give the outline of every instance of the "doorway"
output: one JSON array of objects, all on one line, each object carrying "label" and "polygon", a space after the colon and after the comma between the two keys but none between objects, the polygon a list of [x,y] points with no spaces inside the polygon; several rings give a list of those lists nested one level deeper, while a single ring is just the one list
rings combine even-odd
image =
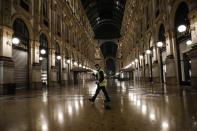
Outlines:
[{"label": "doorway", "polygon": [[40,41],[39,39],[40,43],[40,56],[41,72],[41,77],[42,85],[43,85],[47,87],[48,83],[48,42],[47,37],[43,34],[40,35]]},{"label": "doorway", "polygon": [[20,41],[20,43],[16,45],[13,45],[12,56],[13,60],[15,64],[14,69],[14,80],[16,85],[16,89],[23,89],[28,88],[29,76],[28,62],[29,52],[29,32],[26,25],[22,19],[18,19],[18,18],[14,21],[13,28],[14,31],[13,38],[15,37],[19,39]]},{"label": "doorway", "polygon": [[178,47],[178,58],[179,72],[181,73],[180,77],[180,81],[182,85],[190,85],[191,79],[191,59],[189,57],[187,52],[189,51],[190,47],[188,47],[185,43],[187,42],[183,41],[185,42],[181,42]]},{"label": "doorway", "polygon": [[[177,9],[175,16],[175,31],[176,41],[177,53],[178,67],[179,79],[179,83],[182,85],[190,85],[191,83],[191,61],[188,55],[188,52],[191,48],[191,46],[186,44],[187,42],[187,41],[191,40],[190,26],[190,22],[188,18],[189,9],[186,3],[184,2],[182,2]],[[181,25],[185,27],[185,30],[183,31],[179,31],[178,29]]]}]

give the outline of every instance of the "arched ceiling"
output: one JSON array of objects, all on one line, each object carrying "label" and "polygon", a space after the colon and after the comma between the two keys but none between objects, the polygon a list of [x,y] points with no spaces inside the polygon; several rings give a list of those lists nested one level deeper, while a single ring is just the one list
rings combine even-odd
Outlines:
[{"label": "arched ceiling", "polygon": [[122,23],[122,19],[123,17],[126,0],[81,0],[82,2],[82,4],[87,15],[91,25],[94,31],[95,35],[95,39],[108,39],[119,38],[120,36],[120,31]]}]

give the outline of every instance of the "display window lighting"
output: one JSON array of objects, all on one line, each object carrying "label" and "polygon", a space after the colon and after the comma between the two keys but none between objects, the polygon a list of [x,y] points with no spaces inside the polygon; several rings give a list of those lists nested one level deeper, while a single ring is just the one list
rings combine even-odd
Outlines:
[{"label": "display window lighting", "polygon": [[184,32],[185,32],[187,28],[185,25],[181,25],[179,26],[178,27],[178,32],[181,32],[179,33]]},{"label": "display window lighting", "polygon": [[12,40],[12,43],[16,45],[20,43],[20,40],[16,37],[15,36]]}]

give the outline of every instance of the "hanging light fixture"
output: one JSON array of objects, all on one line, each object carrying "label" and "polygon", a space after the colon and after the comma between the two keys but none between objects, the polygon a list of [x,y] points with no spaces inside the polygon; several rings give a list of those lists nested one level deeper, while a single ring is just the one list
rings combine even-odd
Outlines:
[{"label": "hanging light fixture", "polygon": [[138,59],[135,59],[136,64],[138,61]]},{"label": "hanging light fixture", "polygon": [[163,42],[159,41],[158,43],[157,41],[157,47],[161,48],[163,46]]},{"label": "hanging light fixture", "polygon": [[181,32],[179,33],[184,32],[185,32],[187,28],[185,25],[181,25],[179,26],[178,27],[178,32]]},{"label": "hanging light fixture", "polygon": [[41,49],[40,53],[44,55],[45,53],[46,55],[46,50],[45,49]]},{"label": "hanging light fixture", "polygon": [[16,45],[20,43],[20,40],[16,37],[15,36],[12,40],[12,43]]},{"label": "hanging light fixture", "polygon": [[79,63],[79,67],[82,67],[81,63],[80,65]]}]

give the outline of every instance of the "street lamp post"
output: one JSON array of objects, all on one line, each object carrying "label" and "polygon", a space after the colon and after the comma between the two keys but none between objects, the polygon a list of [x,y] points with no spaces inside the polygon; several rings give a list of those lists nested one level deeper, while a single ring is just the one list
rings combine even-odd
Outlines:
[{"label": "street lamp post", "polygon": [[157,41],[157,46],[159,50],[160,59],[160,63],[161,73],[162,83],[164,83],[164,77],[163,74],[164,76],[163,67],[163,60],[162,53],[162,49],[164,45],[164,43],[160,41],[158,43]]},{"label": "street lamp post", "polygon": [[146,50],[146,54],[149,55],[150,63],[150,82],[152,82],[152,51],[150,50]]}]

